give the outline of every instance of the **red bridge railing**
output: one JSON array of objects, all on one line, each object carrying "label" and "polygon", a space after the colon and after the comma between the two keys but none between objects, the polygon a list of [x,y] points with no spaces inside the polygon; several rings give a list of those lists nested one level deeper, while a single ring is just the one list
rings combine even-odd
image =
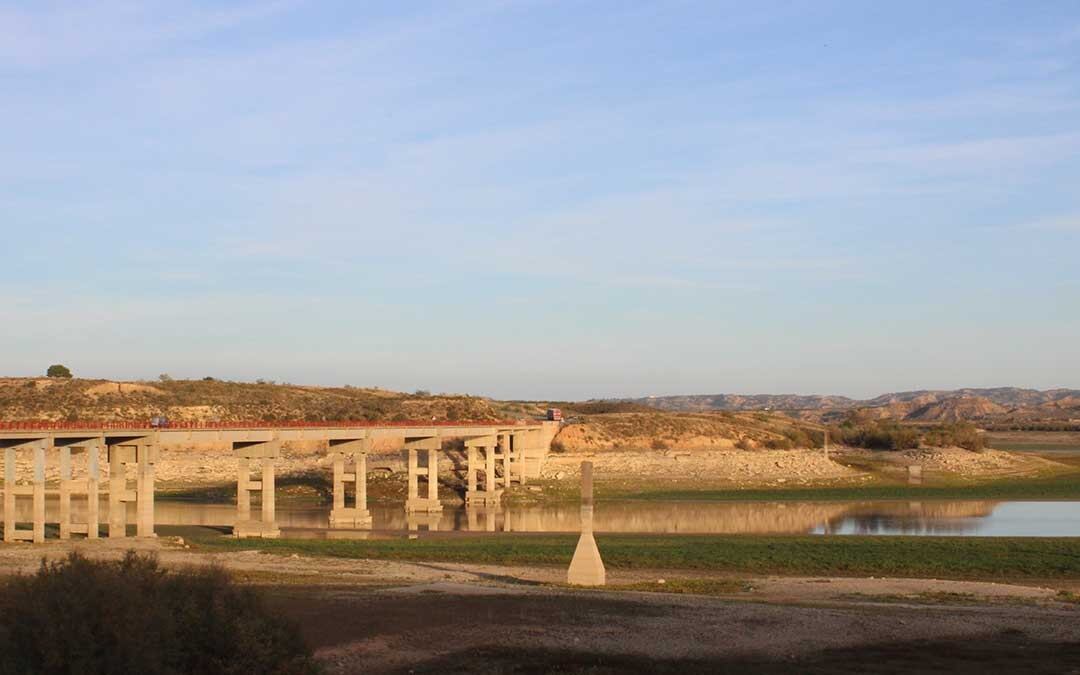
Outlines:
[{"label": "red bridge railing", "polygon": [[361,428],[384,427],[397,428],[420,427],[480,427],[503,426],[526,426],[539,423],[529,420],[453,421],[440,420],[436,421],[411,420],[401,421],[360,421],[325,421],[319,422],[297,421],[194,422],[170,422],[156,427],[147,422],[114,421],[104,422],[78,421],[24,421],[0,422],[0,431],[103,431],[160,429],[165,430],[216,430],[249,429],[316,428]]}]

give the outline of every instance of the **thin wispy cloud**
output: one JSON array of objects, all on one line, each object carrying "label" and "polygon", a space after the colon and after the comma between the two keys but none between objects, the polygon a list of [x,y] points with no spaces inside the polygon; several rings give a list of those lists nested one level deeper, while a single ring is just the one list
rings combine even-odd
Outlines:
[{"label": "thin wispy cloud", "polygon": [[[24,3],[0,8],[0,224],[7,253],[0,275],[6,317],[33,322],[32,335],[0,335],[0,370],[37,370],[44,355],[71,349],[105,375],[131,357],[133,375],[164,358],[197,371],[200,360],[240,354],[232,377],[272,376],[257,359],[297,362],[294,381],[378,380],[509,395],[603,396],[606,386],[631,387],[620,364],[633,363],[672,379],[641,384],[659,390],[715,389],[708,378],[732,376],[731,388],[761,390],[754,374],[787,390],[890,389],[871,374],[841,367],[860,347],[869,315],[904,317],[889,325],[888,339],[918,345],[941,324],[942,280],[953,290],[948,305],[987,309],[1000,294],[1054,287],[1074,276],[1080,166],[1079,14],[1065,4],[1036,13],[973,2],[943,4],[934,23],[903,3],[855,13],[847,3],[795,3],[759,7],[705,2],[625,3],[520,2],[315,4],[283,0],[276,2]],[[978,349],[1013,355],[995,366],[1031,384],[1050,372],[1027,368],[1021,337],[999,330]],[[209,327],[203,340],[195,328],[165,331],[155,346],[141,346],[118,322],[169,321]],[[569,355],[533,386],[522,355],[544,349],[552,339]],[[91,345],[60,329],[69,312],[110,337]],[[808,314],[829,318],[804,344],[794,340],[792,323]],[[828,368],[761,357],[786,349],[813,353]],[[1057,334],[1070,329],[1049,309],[1030,329]],[[898,348],[896,372],[932,374],[925,365]],[[412,374],[374,371],[370,353]],[[978,30],[957,29],[974,10],[982,16]],[[486,362],[482,377],[451,380]],[[1060,353],[1057,367],[1077,367],[1074,356]],[[164,362],[152,369],[183,374]]]}]

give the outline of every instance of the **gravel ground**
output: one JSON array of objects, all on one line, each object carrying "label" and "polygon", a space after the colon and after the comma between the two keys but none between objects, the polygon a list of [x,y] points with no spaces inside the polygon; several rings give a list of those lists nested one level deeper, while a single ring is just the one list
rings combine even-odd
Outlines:
[{"label": "gravel ground", "polygon": [[[248,583],[263,585],[274,608],[296,620],[329,672],[723,672],[867,672],[1080,672],[1080,605],[1058,601],[1055,589],[992,583],[910,579],[761,577],[741,580],[740,589],[720,597],[618,591],[579,590],[558,586],[565,572],[558,568],[327,559],[248,552],[206,553],[187,549],[182,541],[164,536],[155,541],[50,542],[44,545],[0,545],[0,574],[34,571],[42,557],[59,557],[76,548],[93,557],[117,557],[130,547],[155,552],[166,565],[220,564]],[[658,570],[613,571],[609,584],[627,584],[677,578],[677,574]]]}]

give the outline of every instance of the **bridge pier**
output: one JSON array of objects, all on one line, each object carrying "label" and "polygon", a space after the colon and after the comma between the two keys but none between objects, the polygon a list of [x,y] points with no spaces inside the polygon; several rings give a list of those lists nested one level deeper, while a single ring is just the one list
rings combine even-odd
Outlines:
[{"label": "bridge pier", "polygon": [[[273,538],[280,536],[280,531],[276,524],[275,481],[275,461],[280,455],[281,443],[276,433],[270,432],[265,440],[233,442],[233,452],[238,461],[237,502],[237,515],[233,531],[235,537],[240,538],[254,537]],[[260,493],[261,503],[261,520],[253,519],[251,513],[251,495],[254,491]],[[261,480],[251,480],[252,459],[259,465],[255,467],[261,471]]]},{"label": "bridge pier", "polygon": [[[45,453],[50,441],[46,438],[37,438],[8,445],[4,450],[4,538],[5,542],[24,541],[39,543],[44,541],[45,511],[45,489],[44,485],[45,463]],[[33,472],[31,485],[17,485],[17,452],[18,448],[29,448],[33,453]],[[32,498],[31,530],[17,528],[17,505],[19,496]]]},{"label": "bridge pier", "polygon": [[32,501],[32,541],[37,544],[45,541],[45,472],[46,454],[45,441],[34,446]]},{"label": "bridge pier", "polygon": [[[405,507],[407,513],[421,512],[432,513],[441,512],[443,508],[438,496],[438,453],[441,448],[441,438],[437,437],[405,438],[405,448],[408,454],[408,496]],[[419,495],[419,477],[426,478],[427,497],[422,499]],[[422,450],[426,450],[427,464],[423,467],[419,466],[418,453]]]},{"label": "bridge pier", "polygon": [[71,448],[67,446],[59,447],[59,539],[65,540],[70,538],[71,530],[71,506],[72,484]]},{"label": "bridge pier", "polygon": [[[496,484],[495,455],[494,449],[498,441],[495,436],[483,436],[465,440],[467,460],[466,478],[467,482],[466,505],[495,506],[501,502],[502,490],[498,489]],[[478,475],[484,475],[484,489],[480,490],[478,486]],[[483,468],[480,463],[480,454],[483,454]]]},{"label": "bridge pier", "polygon": [[7,447],[4,451],[4,525],[4,541],[10,543],[15,540],[15,532],[16,518],[15,514],[16,504],[15,487],[16,473],[15,469],[16,453],[15,448]]},{"label": "bridge pier", "polygon": [[[372,517],[367,505],[367,455],[370,448],[370,439],[360,439],[340,441],[329,440],[332,453],[330,457],[333,467],[333,506],[329,518],[329,527],[334,528],[370,528],[372,524]],[[353,506],[347,506],[348,484],[352,485]]]},{"label": "bridge pier", "polygon": [[[102,443],[99,438],[89,439],[55,439],[53,444],[59,444],[59,471],[60,475],[59,498],[59,537],[63,540],[70,539],[72,534],[85,534],[88,539],[95,539],[99,537],[99,488],[100,472],[99,455]],[[72,498],[85,498],[87,503],[85,522],[75,523],[72,517]],[[86,457],[85,478],[75,479],[72,464],[74,454],[84,453]]]},{"label": "bridge pier", "polygon": [[497,463],[501,464],[503,470],[501,479],[499,479],[504,488],[509,488],[511,484],[511,464],[510,457],[511,451],[509,434],[503,433],[498,436],[497,452],[496,457]]},{"label": "bridge pier", "polygon": [[[110,469],[109,484],[109,521],[108,538],[122,538],[127,536],[127,519],[126,504],[134,502],[136,511],[136,537],[154,537],[154,514],[155,464],[159,456],[159,448],[151,441],[140,438],[107,445]],[[127,465],[135,465],[136,473],[135,489],[128,488]]]},{"label": "bridge pier", "polygon": [[68,515],[67,530],[71,533],[85,533],[88,539],[99,539],[99,505],[100,464],[99,455],[102,447],[100,442],[92,441],[83,446],[87,461],[85,481],[72,481],[68,492],[75,494],[84,494],[87,502],[86,519],[84,524],[70,522],[70,511]]}]

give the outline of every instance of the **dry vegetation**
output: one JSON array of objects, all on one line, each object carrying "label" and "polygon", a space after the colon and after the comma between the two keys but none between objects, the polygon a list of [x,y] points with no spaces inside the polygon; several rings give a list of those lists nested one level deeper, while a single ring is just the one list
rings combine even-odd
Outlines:
[{"label": "dry vegetation", "polygon": [[236,586],[221,568],[193,568],[171,573],[152,556],[141,556],[132,551],[119,561],[96,561],[72,552],[65,560],[43,563],[35,576],[16,576],[0,582],[0,673],[222,673],[315,673],[318,669],[295,624],[272,613],[254,588]]},{"label": "dry vegetation", "polygon": [[687,450],[704,449],[790,449],[794,447],[822,447],[823,431],[821,427],[777,415],[765,413],[670,413],[653,410],[649,412],[611,412],[582,415],[573,419],[558,436],[554,450],[580,451],[595,450],[646,449],[660,450],[675,449]]},{"label": "dry vegetation", "polygon": [[511,412],[484,398],[460,395],[407,394],[382,390],[349,387],[327,388],[267,383],[243,383],[214,380],[167,380],[151,382],[123,383],[101,380],[0,378],[0,421],[40,420],[141,421],[158,414],[179,421],[215,422],[293,420],[302,421],[368,420],[374,421],[435,420],[469,420],[482,421],[504,419]]}]

